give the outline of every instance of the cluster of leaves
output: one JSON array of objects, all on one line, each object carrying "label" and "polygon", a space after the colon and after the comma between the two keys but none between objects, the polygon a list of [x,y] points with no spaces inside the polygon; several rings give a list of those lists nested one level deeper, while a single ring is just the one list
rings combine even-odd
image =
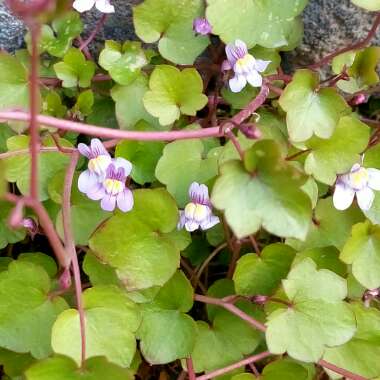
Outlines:
[{"label": "cluster of leaves", "polygon": [[[254,57],[271,61],[264,83],[277,88],[247,124],[260,131],[261,139],[252,139],[243,129],[235,128],[233,142],[224,137],[167,141],[118,141],[113,154],[133,163],[130,182],[135,204],[131,212],[106,212],[77,190],[78,175],[88,164],[79,159],[71,191],[71,224],[81,266],[86,346],[84,363],[80,315],[73,286],[62,290],[61,273],[41,226],[36,237],[26,226],[14,229],[8,225],[14,205],[4,197],[0,202],[0,359],[3,379],[49,380],[78,379],[100,380],[176,378],[192,362],[195,373],[209,372],[243,360],[247,356],[266,351],[271,355],[251,370],[242,365],[216,378],[230,380],[251,380],[259,377],[265,380],[305,380],[340,377],[335,371],[322,369],[323,360],[369,379],[380,379],[380,302],[380,191],[376,195],[371,209],[363,213],[355,203],[345,211],[336,210],[331,199],[337,177],[362,160],[364,167],[380,169],[380,156],[378,122],[364,123],[359,110],[348,105],[354,96],[380,81],[375,69],[380,58],[379,47],[364,48],[336,56],[332,62],[333,81],[321,81],[318,72],[307,68],[296,71],[290,78],[276,74],[281,62],[281,52],[295,49],[302,36],[301,14],[308,0],[274,0],[223,0],[144,0],[132,10],[136,34],[144,43],[157,43],[154,51],[135,41],[106,41],[97,59],[92,60],[73,43],[84,30],[79,14],[72,11],[56,16],[52,22],[42,25],[38,49],[41,54],[39,108],[41,114],[117,129],[143,132],[166,131],[195,131],[223,124],[254,101],[259,91],[249,86],[237,94],[229,90],[220,68],[224,55],[223,44],[243,39]],[[63,198],[65,173],[70,163],[70,153],[78,143],[88,141],[86,136],[40,124],[39,197],[60,236],[64,241]],[[3,121],[0,125],[0,191],[28,197],[31,184],[28,123]],[[0,104],[3,109],[26,109],[29,105],[29,67],[32,38],[28,33],[25,38],[28,48],[13,55],[0,51]],[[177,230],[179,211],[187,205],[189,185],[195,181],[209,186],[212,204],[222,222],[206,232]],[[214,37],[198,35],[191,28],[196,17],[208,17]],[[380,11],[379,0],[351,0],[355,4],[371,11]],[[38,217],[28,208],[24,213],[38,224]],[[248,321],[253,320],[263,327],[259,332]],[[194,300],[209,302],[207,308]],[[349,77],[336,80],[343,72]],[[244,152],[241,158],[236,145]]]}]

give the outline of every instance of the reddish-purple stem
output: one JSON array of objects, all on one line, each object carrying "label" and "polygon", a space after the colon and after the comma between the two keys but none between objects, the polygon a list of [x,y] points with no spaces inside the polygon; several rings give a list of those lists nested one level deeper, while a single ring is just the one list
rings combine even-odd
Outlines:
[{"label": "reddish-purple stem", "polygon": [[241,160],[244,160],[244,152],[237,138],[231,130],[227,130],[229,131],[225,131],[225,134],[230,140],[233,144],[240,157]]},{"label": "reddish-purple stem", "polygon": [[81,51],[87,47],[94,39],[100,30],[103,26],[107,18],[107,14],[103,14],[102,16],[97,23],[95,28],[91,33],[87,39],[80,44],[79,48]]},{"label": "reddish-purple stem", "polygon": [[251,363],[253,363],[264,359],[272,355],[271,354],[271,353],[267,351],[251,356],[238,362],[220,369],[213,371],[201,376],[197,377],[196,380],[208,380],[227,373],[239,368],[243,367]]},{"label": "reddish-purple stem", "polygon": [[215,305],[220,306],[231,312],[233,314],[239,317],[244,320],[255,328],[263,332],[267,331],[266,330],[266,326],[260,322],[256,320],[247,314],[231,303],[221,299],[195,294],[193,299],[196,301]]},{"label": "reddish-purple stem", "polygon": [[359,375],[352,373],[352,372],[336,366],[333,364],[322,359],[318,361],[319,365],[345,377],[352,380],[368,380],[368,379]]},{"label": "reddish-purple stem", "polygon": [[82,297],[82,290],[80,274],[80,269],[77,256],[71,221],[71,194],[74,174],[79,158],[79,152],[73,152],[71,158],[70,163],[67,169],[64,184],[62,207],[62,213],[65,242],[66,249],[70,256],[74,278],[75,291],[76,295],[77,306],[80,322],[81,344],[81,359],[82,367],[86,359],[86,346],[85,323],[85,318]]},{"label": "reddish-purple stem", "polygon": [[373,25],[365,39],[364,39],[337,51],[334,52],[328,55],[322,59],[318,62],[310,66],[307,66],[311,69],[317,69],[329,63],[332,59],[341,54],[348,52],[348,51],[360,49],[365,47],[368,45],[375,35],[380,24],[380,13],[377,13],[377,15],[374,21]]},{"label": "reddish-purple stem", "polygon": [[39,90],[38,74],[39,68],[39,61],[38,40],[40,32],[40,26],[37,22],[30,25],[31,41],[31,61],[29,93],[30,93],[30,144],[29,144],[31,159],[31,167],[30,194],[33,199],[38,199],[39,194],[38,183],[38,167],[39,145],[40,144],[39,137],[39,129],[37,117],[38,116],[39,100],[38,92]]},{"label": "reddish-purple stem", "polygon": [[187,358],[186,359],[186,363],[188,374],[188,376],[189,380],[196,380],[196,375],[194,371],[194,369],[193,362],[191,357]]}]

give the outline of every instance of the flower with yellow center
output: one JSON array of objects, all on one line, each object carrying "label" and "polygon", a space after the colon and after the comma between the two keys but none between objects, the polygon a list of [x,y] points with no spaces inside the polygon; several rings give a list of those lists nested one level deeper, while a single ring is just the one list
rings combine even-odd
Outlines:
[{"label": "flower with yellow center", "polygon": [[219,219],[217,216],[213,215],[207,186],[193,182],[189,189],[190,202],[186,205],[185,209],[180,211],[180,219],[178,225],[178,229],[184,228],[190,232],[197,230],[199,228],[206,230],[219,223]]},{"label": "flower with yellow center", "polygon": [[231,91],[236,93],[241,91],[248,83],[254,87],[261,87],[263,80],[260,74],[265,71],[270,63],[270,61],[266,61],[254,58],[248,51],[246,44],[240,40],[236,40],[235,42],[227,45],[226,50],[227,60],[223,62],[222,68],[226,71],[229,70],[233,70],[235,75],[229,80],[229,84]]},{"label": "flower with yellow center", "polygon": [[355,195],[359,206],[364,211],[368,211],[371,207],[375,198],[374,190],[380,190],[380,170],[371,168],[364,168],[359,164],[355,164],[349,173],[338,176],[333,197],[333,202],[335,207],[340,210],[344,210],[351,206]]}]

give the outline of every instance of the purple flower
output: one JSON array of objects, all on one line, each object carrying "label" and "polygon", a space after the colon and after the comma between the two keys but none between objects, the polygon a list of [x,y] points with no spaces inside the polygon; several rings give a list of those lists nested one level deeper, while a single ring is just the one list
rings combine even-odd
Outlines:
[{"label": "purple flower", "polygon": [[380,170],[372,168],[366,169],[359,164],[355,164],[349,173],[338,176],[333,197],[334,206],[339,210],[344,210],[350,207],[356,194],[358,204],[361,210],[368,211],[371,207],[373,203],[375,195],[373,190],[380,191]]},{"label": "purple flower", "polygon": [[133,195],[130,189],[126,187],[125,182],[132,169],[132,164],[128,161],[122,158],[117,158],[112,160],[106,171],[106,174],[102,182],[98,182],[90,189],[85,193],[91,200],[101,200],[101,208],[106,211],[113,211],[117,206],[121,211],[126,212],[130,211],[133,207]]},{"label": "purple flower", "polygon": [[189,189],[189,194],[191,202],[187,204],[184,210],[180,210],[180,219],[177,228],[180,229],[184,228],[190,232],[197,230],[199,228],[206,230],[211,228],[220,222],[219,218],[212,213],[211,204],[209,197],[207,186],[193,182]]},{"label": "purple flower", "polygon": [[263,82],[262,77],[259,73],[264,72],[267,68],[271,61],[267,61],[256,59],[250,54],[248,52],[247,46],[242,40],[236,40],[234,43],[228,44],[225,49],[227,58],[222,65],[222,70],[226,71],[229,70],[233,70],[235,74],[234,77],[229,80],[229,85],[232,92],[238,93],[246,86],[247,82],[254,87],[261,87]]},{"label": "purple flower", "polygon": [[81,192],[86,193],[104,179],[107,169],[111,162],[111,157],[99,139],[92,139],[90,147],[80,142],[78,146],[79,152],[84,156],[89,159],[88,165],[88,169],[81,173],[78,180],[78,187]]},{"label": "purple flower", "polygon": [[195,18],[193,22],[193,30],[197,33],[201,35],[208,35],[212,33],[212,28],[210,24],[206,18]]}]

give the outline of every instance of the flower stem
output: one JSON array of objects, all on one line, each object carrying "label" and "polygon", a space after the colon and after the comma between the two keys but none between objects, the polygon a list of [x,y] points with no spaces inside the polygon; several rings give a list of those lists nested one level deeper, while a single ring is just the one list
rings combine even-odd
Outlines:
[{"label": "flower stem", "polygon": [[355,380],[369,380],[366,378],[339,367],[322,359],[318,361],[319,365],[345,377],[348,379]]},{"label": "flower stem", "polygon": [[88,45],[92,42],[103,26],[107,18],[107,14],[103,14],[102,16],[97,23],[95,28],[91,33],[87,39],[80,44],[79,49],[79,50],[83,51],[83,49],[87,48]]},{"label": "flower stem", "polygon": [[188,374],[189,380],[196,380],[196,375],[194,371],[193,362],[191,357],[187,358],[186,359],[186,363]]}]

